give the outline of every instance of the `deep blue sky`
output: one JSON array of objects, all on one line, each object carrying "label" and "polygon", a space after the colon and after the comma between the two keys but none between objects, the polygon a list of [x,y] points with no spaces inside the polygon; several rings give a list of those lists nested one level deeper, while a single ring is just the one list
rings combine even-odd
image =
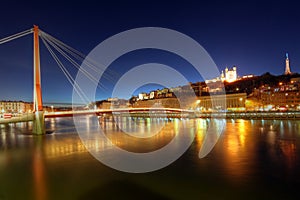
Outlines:
[{"label": "deep blue sky", "polygon": [[[33,24],[37,24],[43,30],[82,52],[86,55],[100,42],[113,35],[132,28],[152,26],[170,28],[181,32],[191,37],[200,43],[208,52],[214,60],[220,70],[237,65],[239,75],[250,74],[260,75],[267,72],[277,75],[284,73],[284,60],[285,52],[290,52],[291,70],[295,72],[300,72],[300,9],[296,2],[290,1],[210,1],[184,1],[180,2],[166,1],[129,1],[120,3],[115,1],[81,1],[77,2],[41,1],[36,3],[28,1],[1,3],[0,22],[0,38],[31,28]],[[0,46],[0,99],[6,99],[32,101],[32,36],[28,36]],[[72,90],[68,83],[43,46],[41,46],[43,97],[45,102],[70,102]],[[129,69],[132,62],[130,57],[122,59],[123,72]],[[149,61],[145,53],[138,57],[138,64]],[[198,81],[191,71],[186,71],[186,76],[190,76],[190,81]],[[160,61],[169,64],[170,57],[166,56]],[[108,94],[102,96],[106,98]]]}]

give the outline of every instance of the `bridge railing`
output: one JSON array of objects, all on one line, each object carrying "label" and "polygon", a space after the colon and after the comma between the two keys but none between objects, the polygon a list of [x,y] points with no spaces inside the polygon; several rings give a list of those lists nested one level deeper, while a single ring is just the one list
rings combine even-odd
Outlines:
[{"label": "bridge railing", "polygon": [[4,124],[13,123],[22,122],[33,121],[34,119],[34,114],[32,113],[25,113],[27,114],[23,114],[18,116],[14,116],[11,118],[6,119],[2,118],[0,118],[0,124]]}]

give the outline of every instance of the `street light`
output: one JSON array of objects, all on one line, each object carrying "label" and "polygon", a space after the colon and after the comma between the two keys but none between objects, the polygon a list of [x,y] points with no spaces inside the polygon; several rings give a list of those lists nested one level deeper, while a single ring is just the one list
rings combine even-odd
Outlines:
[{"label": "street light", "polygon": [[197,101],[196,99],[195,110],[199,111],[199,105],[201,101],[201,100],[198,99]]},{"label": "street light", "polygon": [[55,106],[51,105],[52,112],[54,112],[54,107]]}]

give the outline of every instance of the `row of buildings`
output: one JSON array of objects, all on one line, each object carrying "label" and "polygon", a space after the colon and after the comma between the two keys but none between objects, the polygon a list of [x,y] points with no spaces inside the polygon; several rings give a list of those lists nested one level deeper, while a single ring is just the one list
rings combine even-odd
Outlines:
[{"label": "row of buildings", "polygon": [[[33,104],[32,102],[16,101],[6,101],[2,100],[1,102],[0,100],[0,112],[1,114],[6,113],[18,114],[31,113],[33,112]],[[66,110],[68,108],[58,107],[54,108],[53,106],[43,106],[43,110],[47,112],[51,112],[56,111]]]},{"label": "row of buildings", "polygon": [[[157,107],[180,108],[192,109],[204,112],[207,111],[249,111],[292,110],[300,110],[300,77],[296,78],[291,78],[289,82],[280,82],[276,85],[264,84],[257,88],[254,88],[252,92],[248,94],[245,92],[237,90],[233,93],[210,93],[210,89],[206,84],[200,83],[190,83],[189,85],[170,89],[166,88],[159,90],[152,91],[149,93],[142,93],[127,100],[115,98],[110,98],[106,100],[96,102],[96,107],[102,109],[133,107],[139,108],[144,107]],[[20,101],[0,101],[0,113],[31,113],[33,107],[31,103]],[[215,92],[215,87],[211,89]],[[191,96],[191,91],[195,92]]]},{"label": "row of buildings", "polygon": [[136,97],[132,98],[129,101],[121,99],[114,98],[114,100],[110,100],[98,101],[96,104],[98,109],[124,108],[128,107],[139,108],[147,108],[151,107],[153,108],[157,107],[176,108],[188,109],[200,111],[204,112],[217,111],[245,111],[246,109],[245,104],[246,106],[247,97],[246,93],[237,93],[235,94],[229,94],[225,95],[223,94],[208,96],[199,96],[201,97],[193,96],[188,96],[179,98],[175,97],[156,98],[140,100]]},{"label": "row of buildings", "polygon": [[18,113],[22,114],[23,113],[27,113],[32,112],[33,108],[33,104],[28,102],[18,101],[0,101],[0,112],[3,113]]},{"label": "row of buildings", "polygon": [[256,105],[258,104],[259,107],[264,110],[300,110],[300,77],[298,78],[292,78],[288,83],[284,83],[280,82],[275,86],[263,85],[259,88],[255,90],[254,89],[253,96],[249,97],[249,100],[254,99],[252,100],[257,102],[253,104]]},{"label": "row of buildings", "polygon": [[[254,88],[252,92],[248,94],[246,92],[237,90],[231,93],[210,93],[205,90],[205,87],[199,87],[199,84],[190,84],[189,87],[193,89],[196,95],[190,95],[190,93],[181,93],[177,92],[180,96],[176,96],[172,89],[165,89],[153,91],[149,93],[142,93],[137,96],[133,96],[130,100],[125,100],[116,98],[98,102],[97,107],[101,109],[119,108],[126,107],[144,108],[145,107],[160,107],[177,108],[192,109],[204,112],[209,111],[275,111],[296,110],[300,110],[300,77],[298,78],[293,78],[288,82],[279,82],[276,86],[271,86],[267,84],[264,84],[257,88]],[[186,90],[180,89],[181,92]]]},{"label": "row of buildings", "polygon": [[[300,110],[300,76],[291,77],[293,74],[290,69],[290,63],[288,54],[286,54],[284,75],[281,77],[273,77],[274,80],[268,79],[264,76],[247,75],[242,77],[238,77],[237,72],[237,67],[235,66],[231,69],[226,67],[225,72],[222,71],[219,77],[203,82],[190,83],[184,86],[180,86],[173,88],[165,88],[152,91],[148,93],[141,93],[136,96],[133,96],[129,101],[125,100],[120,100],[116,98],[98,102],[97,107],[108,109],[112,107],[116,108],[121,107],[159,107],[180,108],[193,109],[205,112],[206,111],[246,111],[295,110]],[[285,81],[277,81],[281,79]]]}]

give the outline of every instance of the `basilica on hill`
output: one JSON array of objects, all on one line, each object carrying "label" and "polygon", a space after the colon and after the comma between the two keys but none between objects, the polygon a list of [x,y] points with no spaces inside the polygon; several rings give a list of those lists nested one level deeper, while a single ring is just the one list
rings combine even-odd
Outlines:
[{"label": "basilica on hill", "polygon": [[237,67],[235,66],[234,65],[232,69],[229,69],[227,66],[225,69],[225,73],[222,69],[222,71],[220,76],[210,80],[206,80],[205,82],[207,83],[211,83],[220,81],[225,82],[225,81],[229,83],[236,81],[238,78],[237,71]]}]

